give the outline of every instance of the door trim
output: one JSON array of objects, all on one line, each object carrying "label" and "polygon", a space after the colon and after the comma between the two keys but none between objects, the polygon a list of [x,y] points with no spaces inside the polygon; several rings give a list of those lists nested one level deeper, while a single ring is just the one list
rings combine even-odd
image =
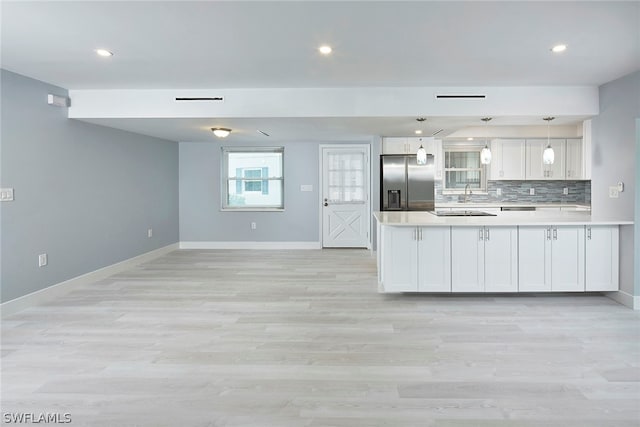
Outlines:
[{"label": "door trim", "polygon": [[366,151],[366,158],[369,166],[366,189],[366,199],[365,206],[368,235],[366,249],[372,250],[372,235],[373,237],[371,215],[372,217],[371,204],[371,184],[372,176],[371,143],[362,143],[340,144],[319,144],[319,158],[318,162],[319,166],[318,195],[319,229],[319,239],[321,247],[324,249],[323,235],[324,236],[323,230],[324,224],[323,217],[323,171],[323,150],[326,148],[347,148],[364,148]]}]

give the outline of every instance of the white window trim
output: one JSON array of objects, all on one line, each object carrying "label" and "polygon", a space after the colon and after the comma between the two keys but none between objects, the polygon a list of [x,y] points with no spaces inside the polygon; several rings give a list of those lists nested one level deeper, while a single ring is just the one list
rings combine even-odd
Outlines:
[{"label": "white window trim", "polygon": [[[455,170],[457,169],[446,168],[446,152],[463,152],[476,151],[480,152],[485,145],[472,144],[460,145],[457,144],[453,146],[443,146],[443,155],[442,164],[443,168],[442,179],[442,195],[461,195],[465,194],[465,189],[446,189],[446,172]],[[468,170],[481,170],[482,182],[481,189],[471,189],[473,194],[481,194],[485,195],[488,194],[488,165],[482,165],[482,163],[480,168],[460,168],[459,171]]]},{"label": "white window trim", "polygon": [[[220,211],[229,212],[281,212],[285,210],[285,193],[284,170],[285,166],[284,151],[284,147],[223,147],[221,149],[221,178],[220,182],[221,188],[221,198]],[[276,181],[280,181],[282,190],[282,195],[281,199],[282,205],[278,207],[274,206],[254,206],[242,207],[228,206],[227,202],[228,198],[228,187],[229,183],[228,168],[228,153],[241,153],[243,152],[250,153],[262,152],[269,153],[281,153],[282,157],[282,162],[281,169],[282,173],[280,177],[270,177],[261,180]]]}]

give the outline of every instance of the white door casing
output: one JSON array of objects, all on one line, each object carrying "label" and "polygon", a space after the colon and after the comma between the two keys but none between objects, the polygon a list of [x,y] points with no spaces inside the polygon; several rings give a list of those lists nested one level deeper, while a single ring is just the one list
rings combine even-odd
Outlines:
[{"label": "white door casing", "polygon": [[357,145],[324,145],[320,146],[321,154],[321,204],[322,247],[332,248],[345,247],[354,247],[369,248],[370,220],[370,189],[369,144],[359,144]]}]

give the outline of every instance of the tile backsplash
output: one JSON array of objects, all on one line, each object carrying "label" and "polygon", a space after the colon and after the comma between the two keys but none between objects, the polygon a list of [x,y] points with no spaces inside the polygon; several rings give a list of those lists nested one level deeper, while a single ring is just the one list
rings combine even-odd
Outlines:
[{"label": "tile backsplash", "polygon": [[[484,202],[495,203],[507,202],[512,203],[591,203],[591,181],[491,181],[487,182],[488,194],[473,193],[468,197],[468,201],[474,203],[480,203]],[[436,179],[435,183],[436,195],[436,203],[458,202],[459,198],[458,194],[442,194],[442,181]],[[535,195],[530,195],[530,188],[535,188]],[[496,189],[501,189],[502,194],[498,197]],[[568,188],[568,195],[563,194],[564,188]]]}]

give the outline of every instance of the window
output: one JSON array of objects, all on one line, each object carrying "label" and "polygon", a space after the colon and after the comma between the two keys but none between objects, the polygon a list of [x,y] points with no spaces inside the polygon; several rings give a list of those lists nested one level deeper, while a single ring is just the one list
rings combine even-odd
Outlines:
[{"label": "window", "polygon": [[443,190],[453,193],[459,192],[463,192],[468,185],[470,190],[478,192],[486,192],[486,166],[481,164],[480,159],[480,154],[482,146],[455,145],[444,146],[444,175]]},{"label": "window", "polygon": [[270,147],[238,148],[222,147],[222,210],[284,210],[283,191],[284,186],[283,167],[284,147]]}]

